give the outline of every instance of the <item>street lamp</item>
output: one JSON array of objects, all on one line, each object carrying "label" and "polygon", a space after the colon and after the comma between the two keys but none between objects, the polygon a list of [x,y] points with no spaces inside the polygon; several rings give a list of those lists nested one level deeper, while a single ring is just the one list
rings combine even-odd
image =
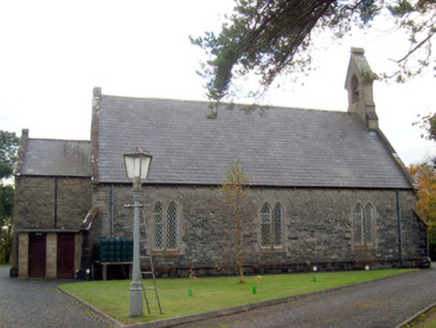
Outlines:
[{"label": "street lamp", "polygon": [[134,215],[133,244],[133,260],[132,281],[130,287],[130,317],[139,316],[143,315],[143,301],[140,265],[140,245],[139,241],[140,237],[139,226],[139,208],[142,206],[139,201],[141,196],[141,187],[143,180],[147,179],[152,157],[151,155],[138,145],[134,150],[124,154],[124,162],[128,178],[133,181]]},{"label": "street lamp", "polygon": [[147,179],[150,166],[152,158],[152,155],[139,146],[138,145],[135,149],[123,155],[127,174],[128,178],[132,180],[134,185],[134,189],[141,189],[141,180]]}]

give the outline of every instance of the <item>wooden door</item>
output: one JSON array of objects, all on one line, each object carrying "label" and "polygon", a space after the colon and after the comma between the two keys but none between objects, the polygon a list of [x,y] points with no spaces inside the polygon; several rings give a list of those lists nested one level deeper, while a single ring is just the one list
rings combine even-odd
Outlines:
[{"label": "wooden door", "polygon": [[64,279],[72,279],[76,276],[74,275],[75,241],[75,234],[71,233],[66,233],[62,234],[57,234],[57,278]]},{"label": "wooden door", "polygon": [[45,278],[46,272],[46,234],[40,233],[30,233],[29,236],[29,278]]}]

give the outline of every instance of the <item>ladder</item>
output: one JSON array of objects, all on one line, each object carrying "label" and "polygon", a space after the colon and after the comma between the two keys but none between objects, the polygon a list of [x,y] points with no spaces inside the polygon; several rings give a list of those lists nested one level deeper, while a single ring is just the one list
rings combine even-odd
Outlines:
[{"label": "ladder", "polygon": [[[142,215],[143,221],[142,223],[144,232],[143,239],[140,239],[140,242],[146,244],[146,255],[140,256],[141,260],[148,260],[149,262],[148,271],[141,271],[141,284],[144,298],[146,302],[148,313],[151,314],[150,308],[150,304],[158,304],[159,310],[161,315],[163,314],[159,296],[154,272],[154,268],[151,253],[151,247],[150,238],[147,238],[147,234],[148,230],[147,228],[147,224],[144,211],[142,211]],[[156,301],[149,301],[147,294],[147,290],[153,291],[154,289]],[[153,284],[152,286],[144,286],[144,279],[143,281],[144,276],[152,278]]]}]

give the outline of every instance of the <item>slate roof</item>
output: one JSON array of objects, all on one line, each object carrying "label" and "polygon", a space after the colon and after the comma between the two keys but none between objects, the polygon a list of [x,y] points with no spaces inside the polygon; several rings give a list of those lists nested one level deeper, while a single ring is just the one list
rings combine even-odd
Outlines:
[{"label": "slate roof", "polygon": [[47,176],[82,177],[91,177],[92,173],[91,166],[91,141],[53,140],[47,139],[28,139],[27,143],[24,148],[24,160],[21,168],[16,174],[20,175]]},{"label": "slate roof", "polygon": [[127,183],[122,154],[139,145],[153,155],[148,183],[216,185],[223,183],[232,160],[239,156],[252,185],[298,187],[400,188],[412,188],[401,168],[395,160],[389,147],[376,132],[369,132],[356,114],[345,112],[324,111],[283,108],[271,108],[263,115],[253,113],[249,115],[237,109],[230,111],[220,107],[217,120],[207,119],[210,110],[207,102],[131,98],[102,95],[100,100],[97,114],[98,148],[98,181],[105,183]]}]

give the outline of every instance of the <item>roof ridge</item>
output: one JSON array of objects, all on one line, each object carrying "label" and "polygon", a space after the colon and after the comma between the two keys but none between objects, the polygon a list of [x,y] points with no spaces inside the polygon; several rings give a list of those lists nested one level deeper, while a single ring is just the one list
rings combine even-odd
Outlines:
[{"label": "roof ridge", "polygon": [[48,141],[53,142],[51,141],[58,142],[72,142],[87,143],[91,143],[91,140],[87,140],[69,139],[60,139],[42,138],[30,138],[27,140],[32,141]]},{"label": "roof ridge", "polygon": [[[290,107],[282,105],[264,104],[235,103],[224,102],[219,105],[226,106],[224,105],[245,106],[258,106],[259,108],[263,108],[268,107],[272,109],[280,109],[291,110],[308,111],[322,112],[341,113],[348,113],[347,110],[318,109],[312,108],[294,107]],[[107,97],[108,98],[113,98],[137,100],[150,101],[166,101],[173,102],[192,103],[213,104],[213,101],[201,100],[188,100],[184,99],[164,98],[158,98],[152,97],[148,98],[144,97],[126,96],[108,95],[102,95],[103,98]]]}]

